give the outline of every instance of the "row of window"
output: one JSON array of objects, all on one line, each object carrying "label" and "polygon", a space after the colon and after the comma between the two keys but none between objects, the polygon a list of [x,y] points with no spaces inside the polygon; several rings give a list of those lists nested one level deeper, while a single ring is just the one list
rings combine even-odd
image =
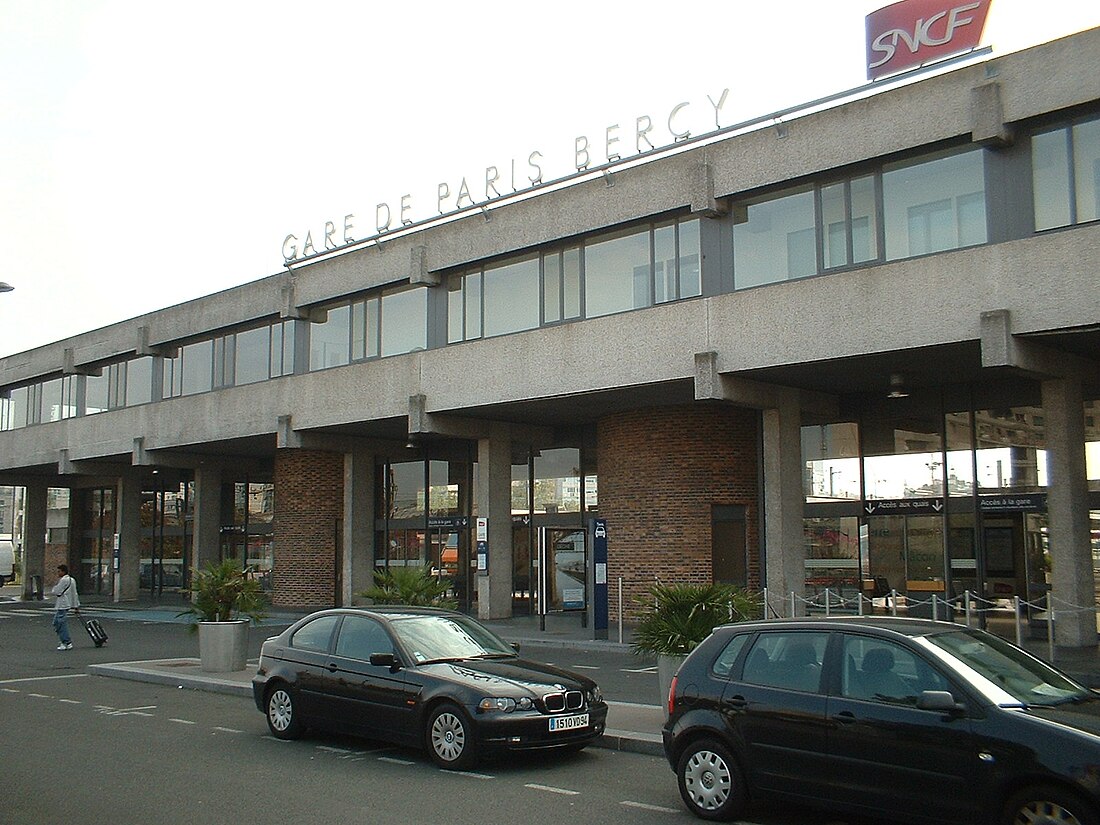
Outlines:
[{"label": "row of window", "polygon": [[[987,243],[986,150],[967,148],[940,151],[845,178],[772,192],[734,204],[731,220],[715,223],[692,218],[672,219],[594,235],[571,243],[450,274],[442,291],[419,288],[388,289],[321,308],[322,317],[310,323],[280,322],[183,345],[173,357],[131,359],[106,366],[99,375],[61,377],[11,390],[0,402],[0,431],[259,381],[420,350],[446,342],[452,344],[642,308],[703,295],[703,232],[731,231],[719,243],[732,245],[732,289],[744,289],[873,262],[890,261]],[[1030,140],[1035,230],[1039,231],[1100,219],[1100,117],[1038,131]],[[296,337],[308,336],[308,364],[295,363]],[[434,337],[429,319],[446,317],[446,332]]]}]

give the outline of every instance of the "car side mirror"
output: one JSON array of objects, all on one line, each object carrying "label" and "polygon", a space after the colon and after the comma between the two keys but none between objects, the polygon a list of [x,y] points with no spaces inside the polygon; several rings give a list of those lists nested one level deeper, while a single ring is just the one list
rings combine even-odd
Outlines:
[{"label": "car side mirror", "polygon": [[951,713],[963,711],[965,706],[955,701],[954,697],[949,691],[925,690],[920,695],[917,702],[917,709],[946,712]]},{"label": "car side mirror", "polygon": [[395,655],[392,653],[374,653],[370,655],[370,664],[374,666],[387,667],[395,671],[400,669],[400,663]]}]

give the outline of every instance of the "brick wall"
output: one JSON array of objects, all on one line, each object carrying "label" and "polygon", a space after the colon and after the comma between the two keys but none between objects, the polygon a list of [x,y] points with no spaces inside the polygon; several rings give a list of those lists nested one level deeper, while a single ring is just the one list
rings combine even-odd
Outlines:
[{"label": "brick wall", "polygon": [[299,608],[334,607],[337,584],[337,555],[343,503],[343,455],[338,453],[280,448],[276,452],[274,466],[275,501],[274,526],[274,605]]},{"label": "brick wall", "polygon": [[640,609],[634,603],[635,597],[644,594],[657,576],[663,583],[712,582],[711,542],[713,505],[740,505],[746,508],[749,587],[759,588],[758,413],[720,404],[702,404],[648,409],[613,415],[598,421],[599,511],[609,524],[608,574],[611,593],[611,620],[618,620],[616,589],[622,576],[626,621],[637,617]]}]

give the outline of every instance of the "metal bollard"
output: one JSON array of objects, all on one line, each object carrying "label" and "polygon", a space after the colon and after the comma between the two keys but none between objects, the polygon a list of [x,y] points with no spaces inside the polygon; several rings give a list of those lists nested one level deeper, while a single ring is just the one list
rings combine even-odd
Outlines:
[{"label": "metal bollard", "polygon": [[938,621],[938,604],[937,595],[933,592],[931,595],[931,615],[933,621]]},{"label": "metal bollard", "polygon": [[1021,615],[1021,601],[1019,596],[1015,595],[1013,598],[1014,602],[1014,618],[1015,624],[1016,644],[1021,647],[1023,643]]},{"label": "metal bollard", "polygon": [[972,626],[971,609],[971,594],[969,590],[964,591],[965,605],[966,624],[968,628]]},{"label": "metal bollard", "polygon": [[891,600],[891,611],[893,616],[897,617],[897,590],[892,588],[890,602]]},{"label": "metal bollard", "polygon": [[830,588],[826,587],[824,594],[825,598],[825,616],[828,617],[831,615],[830,592]]}]

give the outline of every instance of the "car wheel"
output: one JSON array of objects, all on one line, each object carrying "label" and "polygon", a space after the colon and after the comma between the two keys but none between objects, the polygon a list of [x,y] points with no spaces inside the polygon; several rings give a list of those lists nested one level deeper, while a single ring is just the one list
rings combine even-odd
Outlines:
[{"label": "car wheel", "polygon": [[442,768],[452,770],[465,770],[476,762],[476,749],[471,726],[462,710],[454,704],[445,703],[436,707],[429,716],[426,731],[426,742],[429,754],[434,762]]},{"label": "car wheel", "polygon": [[1006,805],[1002,822],[1006,825],[1096,825],[1100,822],[1093,808],[1077,795],[1053,786],[1040,785],[1028,788],[1014,795]]},{"label": "car wheel", "polygon": [[741,770],[725,746],[713,740],[700,740],[691,744],[680,756],[676,773],[681,796],[686,806],[695,815],[706,820],[732,820],[740,813],[746,802],[745,786]]},{"label": "car wheel", "polygon": [[267,724],[272,735],[279,739],[290,740],[299,738],[306,728],[301,720],[294,695],[289,687],[280,683],[268,690],[265,703]]}]

